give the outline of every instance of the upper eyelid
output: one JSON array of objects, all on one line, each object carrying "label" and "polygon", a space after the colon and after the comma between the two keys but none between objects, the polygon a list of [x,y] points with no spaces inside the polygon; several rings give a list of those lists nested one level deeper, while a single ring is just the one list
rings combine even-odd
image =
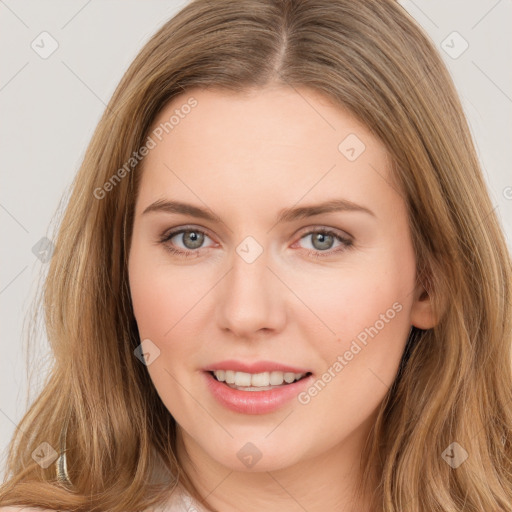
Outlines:
[{"label": "upper eyelid", "polygon": [[167,240],[179,234],[189,231],[196,231],[204,234],[208,236],[212,239],[215,239],[209,233],[207,229],[201,227],[189,226],[185,226],[183,227],[173,228],[169,230],[165,230],[161,237],[163,240]]}]

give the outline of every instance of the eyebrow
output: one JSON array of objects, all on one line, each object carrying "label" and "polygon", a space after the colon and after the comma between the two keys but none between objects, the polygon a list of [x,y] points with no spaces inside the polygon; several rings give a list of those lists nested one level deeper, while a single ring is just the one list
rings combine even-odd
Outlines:
[{"label": "eyebrow", "polygon": [[[374,212],[365,207],[344,199],[334,199],[318,204],[299,207],[292,207],[281,210],[277,216],[276,223],[290,222],[322,214],[342,211],[359,212],[365,213],[375,217]],[[201,208],[190,204],[177,201],[165,200],[160,199],[148,206],[142,213],[142,215],[152,212],[158,212],[183,214],[215,222],[222,222],[222,220],[210,210]]]}]

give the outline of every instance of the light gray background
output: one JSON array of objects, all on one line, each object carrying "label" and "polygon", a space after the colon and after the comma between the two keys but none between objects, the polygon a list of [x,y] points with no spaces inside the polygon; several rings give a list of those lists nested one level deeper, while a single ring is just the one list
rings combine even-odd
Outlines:
[{"label": "light gray background", "polygon": [[[136,54],[153,33],[187,2],[152,0],[21,0],[0,0],[0,137],[1,171],[0,204],[1,254],[0,277],[1,350],[0,367],[0,478],[3,474],[6,446],[30,401],[36,397],[51,358],[42,327],[39,325],[39,342],[28,371],[33,374],[30,388],[23,347],[24,330],[38,280],[47,266],[33,255],[32,248],[44,235],[51,237],[50,222],[61,200],[67,193],[97,122],[122,75]],[[453,76],[467,114],[496,210],[501,219],[510,247],[512,238],[512,121],[512,34],[510,30],[512,0],[402,0],[402,4],[426,30],[439,49]],[[31,47],[32,42],[48,49],[50,41],[40,42],[44,30],[59,43],[57,50],[45,60]],[[469,49],[454,59],[464,47],[464,39]]]}]

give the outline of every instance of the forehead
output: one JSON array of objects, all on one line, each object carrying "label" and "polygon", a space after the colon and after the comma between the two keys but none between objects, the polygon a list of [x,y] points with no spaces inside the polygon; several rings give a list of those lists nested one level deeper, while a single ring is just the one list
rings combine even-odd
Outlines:
[{"label": "forehead", "polygon": [[296,89],[286,86],[276,86],[239,93],[221,90],[193,89],[176,97],[158,114],[149,133],[156,145],[143,160],[140,196],[147,201],[167,194],[185,196],[191,199],[203,196],[219,200],[219,190],[224,199],[244,197],[247,205],[262,199],[279,196],[281,202],[295,203],[306,194],[311,201],[330,192],[342,192],[348,200],[360,201],[373,191],[376,195],[390,173],[389,157],[382,143],[348,111],[311,89]]},{"label": "forehead", "polygon": [[[349,111],[318,92],[309,88],[294,88],[282,85],[273,85],[268,87],[239,92],[235,92],[218,89],[193,89],[174,98],[158,115],[153,124],[152,130],[159,130],[162,138],[169,139],[178,137],[189,144],[199,146],[213,139],[216,143],[223,142],[235,150],[239,147],[244,149],[249,145],[258,147],[264,144],[271,150],[280,145],[304,143],[306,139],[316,142],[321,138],[324,148],[330,147],[336,150],[342,135],[351,133],[373,145],[380,144],[363,125]],[[312,150],[308,144],[304,149]]]}]

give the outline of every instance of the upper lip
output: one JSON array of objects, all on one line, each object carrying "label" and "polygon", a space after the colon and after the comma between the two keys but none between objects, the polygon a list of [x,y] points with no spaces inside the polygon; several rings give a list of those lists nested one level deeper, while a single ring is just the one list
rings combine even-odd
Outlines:
[{"label": "upper lip", "polygon": [[270,361],[262,361],[246,362],[234,360],[224,360],[209,365],[202,370],[206,371],[227,370],[237,371],[254,374],[268,372],[277,371],[295,373],[310,373],[310,370],[276,362]]}]

